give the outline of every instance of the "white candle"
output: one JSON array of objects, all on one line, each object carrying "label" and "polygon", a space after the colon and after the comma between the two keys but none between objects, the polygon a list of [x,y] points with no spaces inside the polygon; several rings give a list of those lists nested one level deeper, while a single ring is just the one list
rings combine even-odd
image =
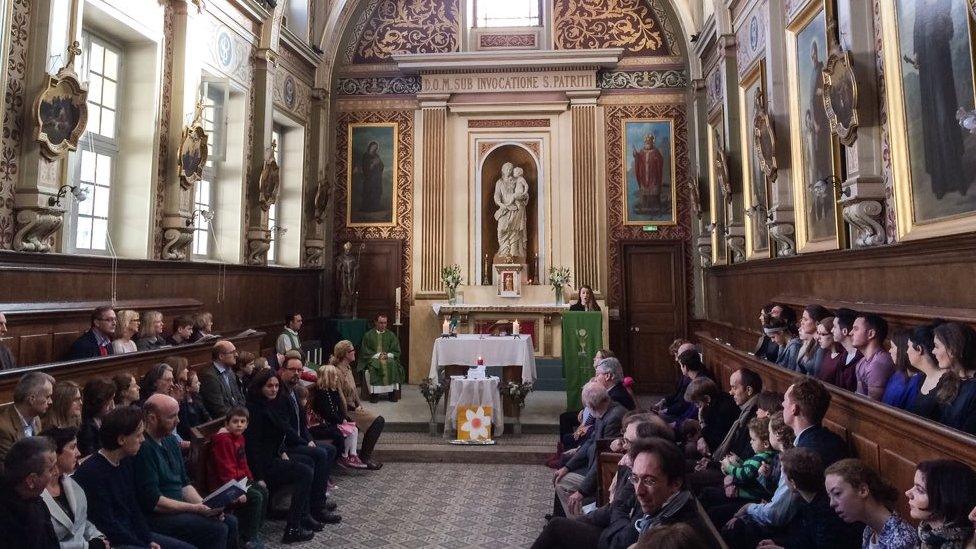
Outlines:
[{"label": "white candle", "polygon": [[401,288],[397,287],[395,290],[395,325],[401,325]]},{"label": "white candle", "polygon": [[520,324],[518,320],[516,320],[518,319],[514,320],[512,326],[514,336],[515,335],[519,335],[520,333]]},{"label": "white candle", "polygon": [[450,329],[450,325],[449,320],[445,319],[442,324],[442,334],[448,334]]}]

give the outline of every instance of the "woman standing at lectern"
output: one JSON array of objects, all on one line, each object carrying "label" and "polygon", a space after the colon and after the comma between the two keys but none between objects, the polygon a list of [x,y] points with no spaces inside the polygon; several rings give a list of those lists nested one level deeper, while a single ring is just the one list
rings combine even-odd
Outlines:
[{"label": "woman standing at lectern", "polygon": [[582,285],[579,289],[578,298],[577,302],[571,305],[569,311],[600,311],[600,307],[597,302],[592,288],[588,285]]}]

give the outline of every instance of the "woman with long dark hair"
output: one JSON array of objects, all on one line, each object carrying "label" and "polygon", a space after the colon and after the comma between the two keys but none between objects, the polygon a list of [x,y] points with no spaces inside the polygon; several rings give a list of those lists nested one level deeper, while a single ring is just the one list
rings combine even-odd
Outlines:
[{"label": "woman with long dark hair", "polygon": [[582,285],[578,291],[578,301],[570,306],[570,311],[601,311],[600,307],[597,302],[592,288],[588,285]]},{"label": "woman with long dark hair", "polygon": [[941,397],[947,403],[941,414],[941,422],[950,427],[976,435],[976,368],[976,333],[969,326],[954,322],[949,322],[935,327],[935,343],[933,351],[940,369],[946,370],[947,382],[943,389]]},{"label": "woman with long dark hair", "polygon": [[898,330],[889,339],[890,343],[889,352],[896,368],[890,377],[881,401],[893,407],[909,410],[913,405],[913,401],[918,393],[918,388],[923,378],[911,365],[908,353],[910,334],[904,330]]},{"label": "woman with long dark hair", "polygon": [[976,504],[976,473],[968,466],[956,460],[939,459],[920,462],[916,469],[913,487],[906,492],[911,516],[918,522],[918,535],[922,548],[963,549],[973,535],[973,525],[968,519],[968,513]]}]

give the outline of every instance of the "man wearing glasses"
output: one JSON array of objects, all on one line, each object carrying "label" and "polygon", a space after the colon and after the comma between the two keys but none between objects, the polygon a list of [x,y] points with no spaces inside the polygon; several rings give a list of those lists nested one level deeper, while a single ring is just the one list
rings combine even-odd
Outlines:
[{"label": "man wearing glasses", "polygon": [[91,316],[91,328],[79,337],[72,345],[66,357],[67,360],[73,360],[113,355],[111,342],[115,332],[117,320],[115,311],[110,306],[100,306],[95,309]]},{"label": "man wearing glasses", "polygon": [[223,418],[232,407],[245,405],[245,400],[240,388],[235,371],[238,353],[233,343],[227,340],[219,340],[212,346],[212,363],[199,371],[200,389],[200,395],[205,407],[212,418]]}]

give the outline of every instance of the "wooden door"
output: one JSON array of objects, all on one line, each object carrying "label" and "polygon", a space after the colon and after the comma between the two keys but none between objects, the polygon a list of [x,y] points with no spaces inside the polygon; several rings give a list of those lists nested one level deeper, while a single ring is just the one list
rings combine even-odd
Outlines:
[{"label": "wooden door", "polygon": [[687,332],[687,284],[683,246],[683,242],[638,243],[622,243],[623,273],[623,312],[626,359],[625,369],[635,380],[636,388],[642,392],[663,393],[672,391],[678,374],[674,364],[668,354],[668,347],[675,338],[685,336]]}]

